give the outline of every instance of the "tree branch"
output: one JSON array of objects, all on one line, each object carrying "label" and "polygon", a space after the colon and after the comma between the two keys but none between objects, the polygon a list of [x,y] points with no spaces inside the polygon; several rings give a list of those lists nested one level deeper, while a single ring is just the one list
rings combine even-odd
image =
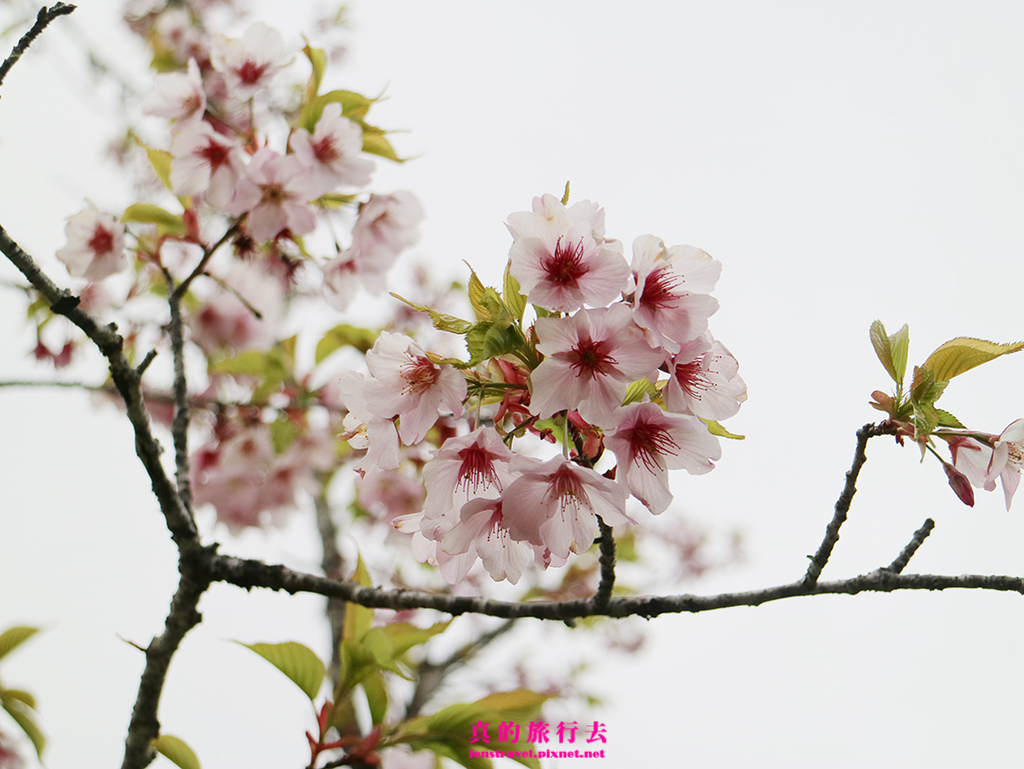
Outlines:
[{"label": "tree branch", "polygon": [[856,483],[861,469],[866,460],[866,444],[869,439],[878,435],[895,434],[895,429],[882,422],[881,424],[866,424],[857,431],[857,445],[852,466],[846,474],[846,483],[835,505],[834,516],[827,526],[825,536],[816,553],[811,560],[803,581],[811,587],[816,583],[834,548],[839,539],[839,531],[846,519],[856,488]]},{"label": "tree branch", "polygon": [[454,615],[473,613],[509,619],[526,617],[562,621],[592,616],[625,617],[634,615],[650,618],[664,614],[701,612],[740,606],[755,606],[782,599],[803,596],[910,590],[979,589],[1024,593],[1024,578],[999,575],[952,575],[896,574],[886,568],[845,580],[809,583],[805,580],[758,590],[705,596],[686,594],[611,598],[604,608],[596,608],[591,598],[562,601],[510,602],[470,596],[456,596],[407,590],[366,587],[347,580],[332,580],[319,576],[294,571],[282,565],[270,565],[261,561],[219,555],[209,558],[210,578],[248,589],[259,587],[294,593],[305,592],[335,597],[371,608],[402,609],[431,609]]},{"label": "tree branch", "polygon": [[39,11],[34,24],[17,43],[8,57],[0,66],[0,85],[8,73],[38,36],[42,33],[49,24],[58,17],[72,13],[76,8],[76,6],[59,2],[50,8],[43,7]]},{"label": "tree branch", "polygon": [[920,528],[915,533],[912,539],[897,557],[886,569],[896,574],[902,573],[915,553],[929,535],[936,524],[933,519],[928,518]]}]

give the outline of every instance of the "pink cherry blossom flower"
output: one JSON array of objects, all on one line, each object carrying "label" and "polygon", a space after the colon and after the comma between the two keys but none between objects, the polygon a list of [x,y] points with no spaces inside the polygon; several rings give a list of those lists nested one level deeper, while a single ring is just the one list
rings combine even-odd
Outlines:
[{"label": "pink cherry blossom flower", "polygon": [[515,585],[521,577],[524,569],[535,560],[535,547],[527,542],[514,539],[509,531],[508,522],[503,512],[503,500],[482,498],[469,501],[462,507],[459,523],[450,529],[440,541],[441,549],[446,553],[457,556],[464,554],[479,557],[485,569],[495,581],[507,580]]},{"label": "pink cherry blossom flower", "polygon": [[655,343],[671,352],[677,352],[682,344],[697,338],[705,333],[709,317],[718,309],[718,301],[707,295],[714,287],[721,272],[721,264],[702,250],[689,246],[665,247],[664,242],[652,235],[637,237],[633,246],[634,255],[631,267],[635,286],[633,297],[633,312],[636,323],[650,333]]},{"label": "pink cherry blossom flower", "polygon": [[355,468],[360,474],[377,470],[392,470],[399,466],[401,458],[398,432],[392,417],[383,418],[372,413],[369,408],[368,386],[371,379],[359,372],[350,371],[342,376],[340,383],[340,399],[348,412],[344,418],[345,432],[338,438],[347,441],[355,450],[367,450],[366,458]]},{"label": "pink cherry blossom flower", "polygon": [[184,63],[193,58],[202,65],[209,61],[209,53],[208,34],[195,25],[191,12],[185,7],[170,7],[162,9],[157,15],[154,30],[154,48],[170,51],[178,62]]},{"label": "pink cherry blossom flower", "polygon": [[248,100],[258,91],[268,87],[276,74],[290,62],[290,57],[285,56],[283,39],[277,31],[260,21],[249,27],[241,39],[231,39],[221,36],[214,38],[211,50],[211,61],[214,68],[223,74],[233,95],[240,101]]},{"label": "pink cherry blossom flower", "polygon": [[465,578],[477,559],[474,552],[466,552],[453,555],[445,551],[440,544],[445,535],[450,531],[453,525],[447,518],[429,519],[421,512],[395,518],[394,525],[397,530],[412,535],[411,547],[413,555],[419,562],[429,564],[438,568],[443,578],[450,584],[457,584]]},{"label": "pink cherry blossom flower", "polygon": [[207,102],[199,67],[194,58],[189,60],[186,72],[173,72],[157,75],[154,81],[153,90],[142,100],[141,107],[144,113],[181,122],[191,119],[200,119],[206,110]]},{"label": "pink cherry blossom flower", "polygon": [[563,409],[576,409],[587,422],[604,427],[613,427],[618,423],[616,415],[630,382],[653,375],[662,360],[662,353],[647,346],[642,330],[633,323],[629,308],[621,303],[608,308],[581,310],[571,317],[538,319],[535,329],[540,342],[536,348],[547,357],[531,375],[533,390],[531,405],[539,417],[546,418]]},{"label": "pink cherry blossom flower", "polygon": [[508,467],[513,455],[493,428],[481,427],[467,435],[447,439],[422,470],[428,496],[423,511],[432,519],[446,514],[453,520],[458,520],[459,512],[466,503],[475,499],[499,497],[512,480]]},{"label": "pink cherry blossom flower", "polygon": [[315,229],[316,223],[315,213],[308,203],[311,197],[307,167],[293,155],[282,156],[266,147],[256,152],[238,183],[234,198],[226,211],[234,217],[248,212],[248,232],[259,243],[269,241],[287,228],[293,235],[304,235]]},{"label": "pink cherry blossom flower", "polygon": [[467,389],[465,376],[451,365],[433,363],[419,345],[408,336],[383,331],[366,357],[366,362],[371,374],[366,391],[367,408],[373,414],[382,418],[399,417],[399,434],[404,445],[412,445],[422,441],[443,410],[461,416]]},{"label": "pink cherry blossom flower", "polygon": [[399,253],[416,242],[419,236],[418,227],[424,216],[422,205],[411,193],[400,191],[387,195],[371,195],[370,199],[360,206],[356,223],[353,229],[353,249],[359,259],[365,262],[380,262],[389,265]]},{"label": "pink cherry blossom flower", "polygon": [[943,436],[950,446],[956,470],[962,472],[974,486],[992,492],[996,487],[996,480],[1000,480],[1004,493],[1006,509],[1010,509],[1013,496],[1020,483],[1020,474],[1024,466],[1024,419],[1018,419],[1008,425],[1000,435],[982,434]]},{"label": "pink cherry blossom flower", "polygon": [[546,233],[560,234],[573,227],[579,227],[588,232],[595,241],[600,244],[605,242],[604,209],[594,202],[588,200],[580,201],[567,208],[559,199],[549,193],[533,199],[531,212],[515,212],[508,216],[506,226],[515,241],[530,238],[545,238]]},{"label": "pink cherry blossom flower", "polygon": [[510,252],[510,272],[532,303],[553,311],[572,312],[586,305],[599,306],[615,300],[628,285],[629,270],[621,251],[621,244],[603,239],[603,210],[589,201],[582,201],[569,210],[551,195],[534,200],[534,212],[520,212],[509,216],[507,225],[514,239]]},{"label": "pink cherry blossom flower", "polygon": [[610,526],[633,522],[624,512],[627,493],[624,487],[600,475],[593,470],[581,467],[560,456],[544,461],[517,454],[510,464],[510,470],[518,476],[503,495],[502,515],[511,537],[549,550],[554,557],[566,558],[570,552],[581,553],[590,548],[598,530],[597,515]]},{"label": "pink cherry blossom flower", "polygon": [[413,514],[422,510],[425,496],[424,485],[420,480],[398,470],[394,469],[367,473],[355,482],[360,506],[390,523],[400,516]]},{"label": "pink cherry blossom flower", "polygon": [[179,196],[205,194],[211,205],[220,210],[226,210],[234,196],[237,185],[245,170],[244,152],[241,146],[234,138],[218,133],[207,122],[195,121],[178,127],[171,139],[170,150],[172,156],[170,178],[172,189]]},{"label": "pink cherry blossom flower", "polygon": [[662,394],[668,411],[693,414],[708,420],[721,420],[735,415],[747,397],[747,389],[745,383],[738,373],[738,361],[720,342],[713,340],[708,333],[696,339],[681,345],[679,351],[667,361],[670,375]]},{"label": "pink cherry blossom flower", "polygon": [[112,215],[92,208],[87,208],[68,218],[65,226],[66,244],[56,252],[57,258],[63,261],[70,275],[94,281],[100,280],[126,268],[128,260],[125,250],[125,234],[123,225]]},{"label": "pink cherry blossom flower", "polygon": [[713,460],[721,459],[721,450],[718,441],[698,418],[693,416],[667,413],[654,403],[633,403],[623,409],[621,422],[616,430],[605,439],[617,458],[617,480],[621,483],[654,514],[662,513],[671,502],[667,470],[684,468],[692,474],[705,474],[714,468]]},{"label": "pink cherry blossom flower", "polygon": [[313,134],[301,129],[292,134],[289,145],[296,156],[310,169],[311,185],[318,195],[330,192],[340,187],[362,187],[369,183],[374,166],[371,160],[360,156],[363,141],[361,126],[342,116],[341,104],[331,103],[326,106]]},{"label": "pink cherry blossom flower", "polygon": [[341,311],[346,310],[362,288],[376,297],[383,294],[387,286],[387,271],[391,266],[391,260],[383,259],[375,261],[362,258],[358,250],[350,248],[339,253],[321,266],[323,278],[323,296],[332,306]]},{"label": "pink cherry blossom flower", "polygon": [[1006,509],[1010,509],[1012,498],[1020,482],[1020,475],[1024,465],[1024,419],[1018,419],[1008,425],[994,441],[991,460],[986,475],[986,489],[990,483],[994,485],[995,479],[999,477],[1004,493]]},{"label": "pink cherry blossom flower", "polygon": [[[283,297],[280,282],[255,266],[240,262],[234,265],[224,277],[224,286],[217,285],[185,319],[191,333],[191,339],[208,354],[230,350],[237,352],[249,349],[267,349],[276,340],[284,311]],[[255,308],[259,313],[259,317],[253,312]]]}]

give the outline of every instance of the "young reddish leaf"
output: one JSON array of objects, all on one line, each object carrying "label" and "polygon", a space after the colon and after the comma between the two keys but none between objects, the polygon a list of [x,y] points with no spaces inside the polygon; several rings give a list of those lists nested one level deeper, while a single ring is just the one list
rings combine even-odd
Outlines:
[{"label": "young reddish leaf", "polygon": [[0,634],[0,658],[2,658],[38,632],[40,628],[28,626],[16,626],[9,629]]},{"label": "young reddish leaf", "polygon": [[255,652],[276,667],[303,691],[312,702],[318,696],[326,671],[326,666],[314,652],[302,644],[296,642],[239,644]]},{"label": "young reddish leaf", "polygon": [[1016,352],[1024,348],[1024,342],[1002,344],[966,337],[959,337],[948,341],[941,345],[929,356],[924,365],[934,373],[937,380],[946,381],[977,366],[1004,355]]},{"label": "young reddish leaf", "polygon": [[174,735],[162,734],[150,742],[153,748],[181,769],[202,769],[195,753],[187,743]]}]

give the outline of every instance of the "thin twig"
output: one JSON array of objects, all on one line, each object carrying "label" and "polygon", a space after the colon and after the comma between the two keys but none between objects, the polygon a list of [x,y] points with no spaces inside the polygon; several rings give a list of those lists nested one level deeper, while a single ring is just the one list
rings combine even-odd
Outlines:
[{"label": "thin twig", "polygon": [[901,574],[908,564],[910,560],[929,535],[936,524],[933,519],[928,518],[924,523],[915,533],[912,539],[904,548],[899,555],[887,568],[887,570],[896,574]]},{"label": "thin twig", "polygon": [[76,6],[59,2],[51,8],[42,7],[39,11],[34,24],[17,43],[8,57],[0,66],[0,85],[7,74],[34,41],[52,21],[61,16],[69,14],[75,10]]},{"label": "thin twig", "polygon": [[439,663],[422,662],[417,669],[417,682],[411,699],[405,710],[404,720],[409,720],[419,715],[423,708],[442,686],[446,678],[453,672],[467,663],[488,645],[512,629],[516,621],[510,618],[492,630],[485,633],[472,642],[463,646],[446,659]]},{"label": "thin twig", "polygon": [[856,488],[856,483],[861,469],[866,460],[866,443],[872,437],[884,434],[890,434],[894,431],[886,425],[866,424],[857,431],[857,445],[853,462],[850,469],[846,474],[846,483],[835,505],[834,516],[827,526],[824,538],[808,566],[804,581],[809,585],[816,583],[834,548],[839,539],[839,531],[846,519]]}]

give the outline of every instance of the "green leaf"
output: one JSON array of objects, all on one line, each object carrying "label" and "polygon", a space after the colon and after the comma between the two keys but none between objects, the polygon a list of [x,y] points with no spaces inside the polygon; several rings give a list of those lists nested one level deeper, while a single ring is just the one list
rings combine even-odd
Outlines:
[{"label": "green leaf", "polygon": [[938,419],[938,426],[961,429],[966,429],[966,426],[951,413],[942,409],[937,409]]},{"label": "green leaf", "polygon": [[3,632],[0,636],[0,659],[5,656],[34,635],[39,632],[39,628],[30,626],[15,626]]},{"label": "green leaf", "polygon": [[870,338],[878,358],[889,375],[898,385],[902,385],[902,377],[897,375],[897,371],[893,359],[893,355],[889,337],[886,333],[885,327],[880,320],[876,320],[871,324],[870,331]]},{"label": "green leaf", "polygon": [[905,323],[902,328],[897,332],[888,337],[891,358],[895,371],[897,384],[901,384],[905,376],[909,350],[909,327]]},{"label": "green leaf", "polygon": [[[359,641],[370,628],[373,617],[373,609],[352,603],[346,603],[342,637],[350,641]],[[358,555],[356,569],[351,579],[361,586],[367,587],[372,586],[368,571],[362,558]]]},{"label": "green leaf", "polygon": [[184,235],[186,231],[186,226],[182,215],[176,215],[156,205],[147,203],[137,203],[129,206],[121,217],[124,223],[133,222],[156,224],[159,234]]},{"label": "green leaf", "polygon": [[311,66],[311,76],[306,88],[306,103],[317,97],[324,72],[326,68],[328,60],[326,53],[321,49],[311,47],[307,42],[302,51],[310,62]]},{"label": "green leaf", "polygon": [[475,324],[469,321],[463,320],[447,314],[438,312],[429,307],[412,302],[397,294],[391,292],[390,295],[421,312],[427,313],[430,317],[435,328],[457,334],[466,334]]},{"label": "green leaf", "polygon": [[506,265],[504,277],[503,300],[513,318],[517,321],[522,321],[523,316],[527,302],[527,297],[521,293],[519,283],[510,273],[511,262],[509,261]]},{"label": "green leaf", "polygon": [[468,299],[475,312],[477,320],[487,320],[491,318],[491,314],[489,308],[483,303],[483,299],[486,288],[472,269],[468,286]]},{"label": "green leaf", "polygon": [[27,691],[16,689],[2,689],[0,692],[0,700],[7,701],[17,701],[31,709],[36,709],[36,701],[34,695]]},{"label": "green leaf", "polygon": [[709,420],[701,418],[707,426],[709,432],[713,435],[720,437],[736,440],[744,440],[746,436],[731,433],[716,420]]},{"label": "green leaf", "polygon": [[315,363],[319,364],[334,352],[343,347],[353,347],[363,354],[371,349],[379,335],[379,331],[353,326],[349,324],[341,324],[329,330],[318,342],[315,353]]},{"label": "green leaf", "polygon": [[642,401],[645,395],[652,399],[657,398],[660,394],[655,384],[651,382],[647,377],[630,383],[626,391],[622,404],[623,406]]},{"label": "green leaf", "polygon": [[416,646],[423,644],[431,638],[445,631],[452,624],[450,620],[445,622],[437,623],[427,628],[423,628],[407,623],[394,623],[383,626],[381,629],[390,641],[395,656],[403,654]]},{"label": "green leaf", "polygon": [[525,343],[521,333],[515,325],[509,324],[500,324],[490,321],[480,321],[472,326],[466,334],[466,342],[471,358],[470,364],[475,364],[490,358],[518,351]]},{"label": "green leaf", "polygon": [[391,144],[385,137],[382,130],[363,124],[363,144],[362,148],[363,152],[380,156],[398,163],[402,163],[406,160],[399,157]]},{"label": "green leaf", "polygon": [[303,691],[312,702],[318,695],[326,673],[326,666],[311,649],[297,642],[284,642],[282,643],[269,643],[241,644],[259,655],[276,667]]},{"label": "green leaf", "polygon": [[387,689],[381,672],[365,677],[361,683],[366,697],[373,725],[382,724],[387,715],[388,701]]},{"label": "green leaf", "polygon": [[167,151],[149,147],[139,142],[138,142],[145,150],[155,173],[164,185],[170,190],[172,187],[170,176],[171,171],[172,155]]},{"label": "green leaf", "polygon": [[358,122],[363,120],[375,100],[354,92],[345,90],[334,90],[309,100],[300,113],[299,126],[313,134],[326,105],[337,102],[342,108],[342,116]]},{"label": "green leaf", "polygon": [[929,356],[924,365],[934,373],[937,380],[947,381],[960,374],[1003,355],[1017,352],[1024,348],[1024,342],[1002,344],[966,337],[959,337],[950,340],[941,345]]},{"label": "green leaf", "polygon": [[4,709],[18,725],[32,743],[38,758],[41,760],[46,746],[46,739],[40,728],[36,722],[32,711],[21,700],[2,698],[1,702]]},{"label": "green leaf", "polygon": [[181,769],[202,769],[195,753],[188,744],[179,738],[168,734],[162,734],[151,741],[151,746],[159,753],[164,756]]}]

